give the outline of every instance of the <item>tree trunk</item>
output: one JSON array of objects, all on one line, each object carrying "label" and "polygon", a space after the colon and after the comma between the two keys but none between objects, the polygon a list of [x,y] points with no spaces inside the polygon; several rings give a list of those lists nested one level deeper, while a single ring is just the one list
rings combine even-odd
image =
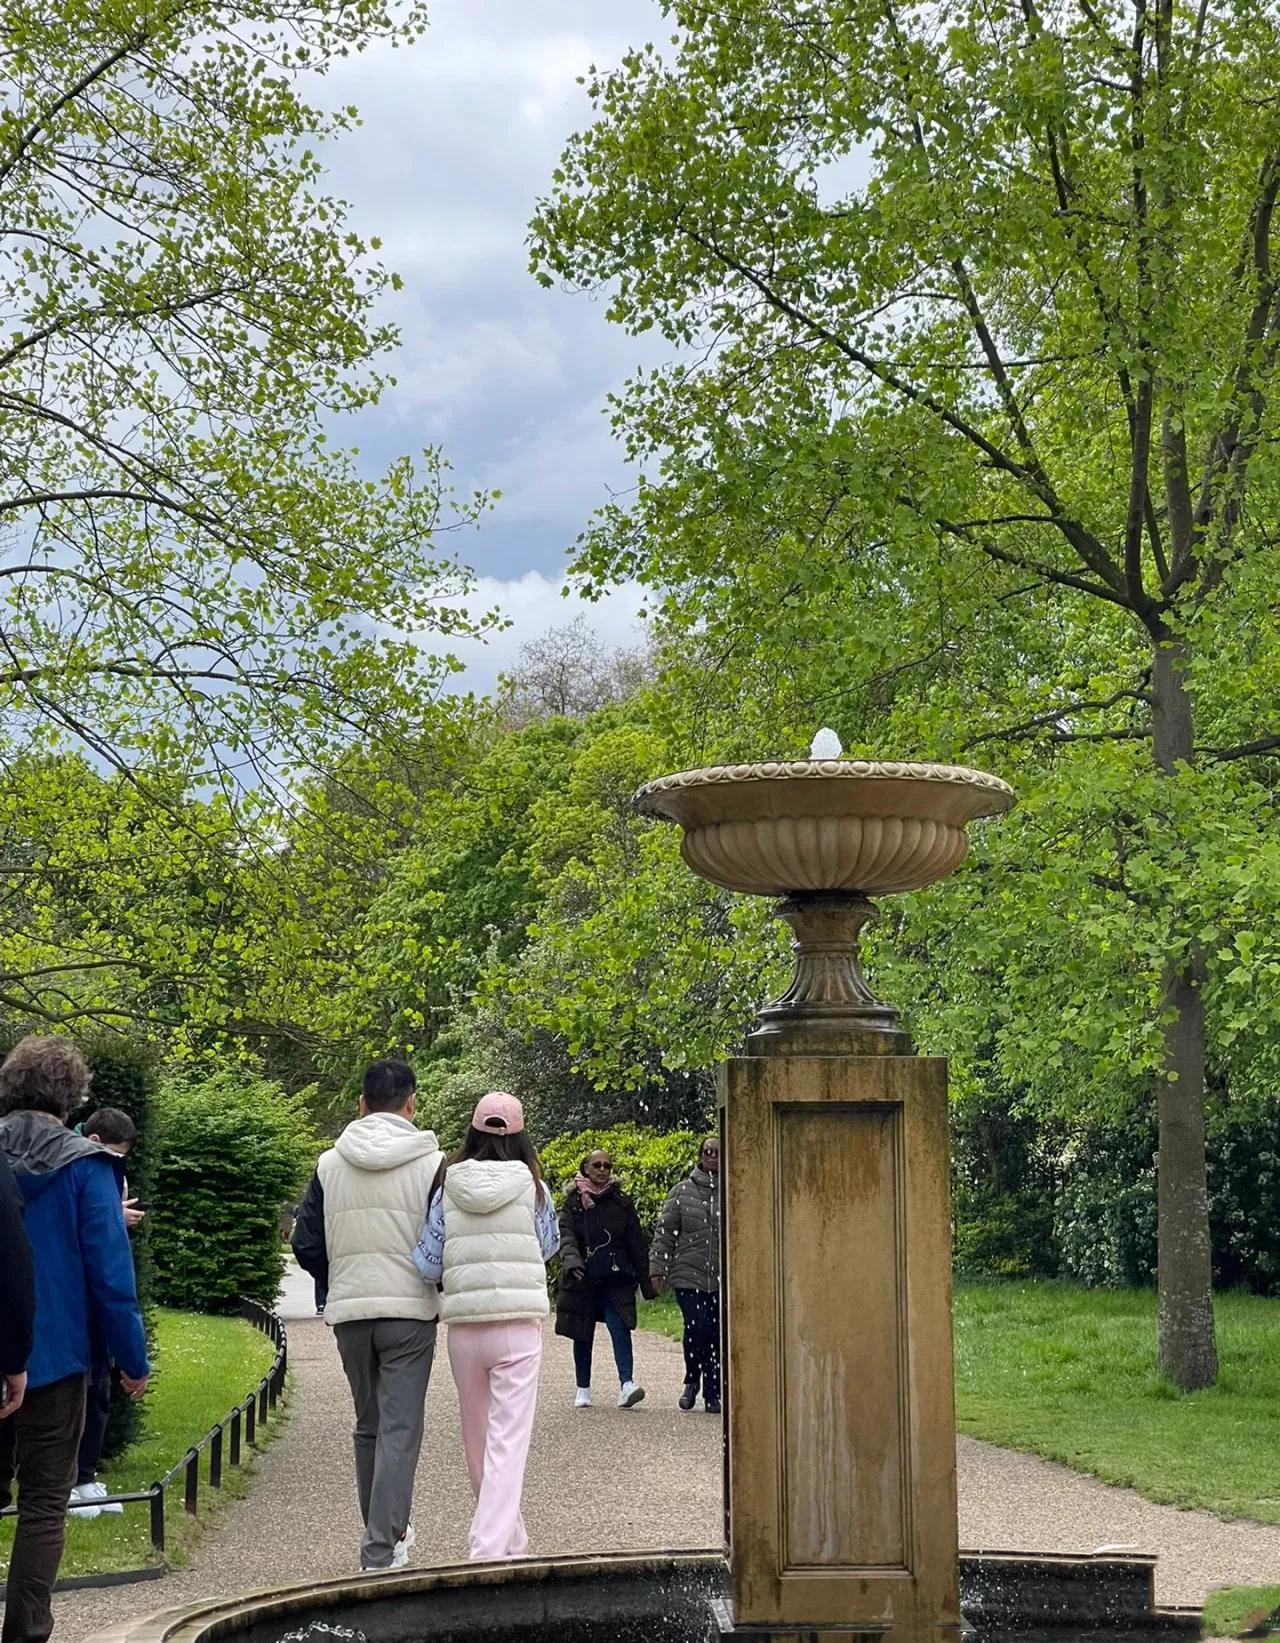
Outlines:
[{"label": "tree trunk", "polygon": [[[1215,1384],[1218,1368],[1214,1325],[1205,1148],[1205,1032],[1203,998],[1204,959],[1198,943],[1193,941],[1190,954],[1169,959],[1163,981],[1165,1074],[1158,1095],[1158,1366],[1161,1373],[1184,1392]],[[1163,635],[1155,640],[1152,681],[1154,759],[1159,772],[1172,776],[1178,761],[1191,762],[1193,755],[1193,707],[1185,685],[1186,641]]]}]

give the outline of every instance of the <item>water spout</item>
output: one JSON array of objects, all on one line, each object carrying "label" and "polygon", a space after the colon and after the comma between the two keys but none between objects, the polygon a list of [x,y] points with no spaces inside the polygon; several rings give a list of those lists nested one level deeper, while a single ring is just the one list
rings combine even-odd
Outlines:
[{"label": "water spout", "polygon": [[809,753],[810,758],[816,760],[825,760],[838,759],[843,754],[843,746],[836,732],[828,727],[818,729],[812,741]]}]

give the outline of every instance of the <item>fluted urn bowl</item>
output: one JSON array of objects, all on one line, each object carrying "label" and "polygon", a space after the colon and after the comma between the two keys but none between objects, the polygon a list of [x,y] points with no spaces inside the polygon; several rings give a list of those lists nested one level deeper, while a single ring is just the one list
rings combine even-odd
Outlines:
[{"label": "fluted urn bowl", "polygon": [[707,880],[736,892],[784,896],[810,892],[843,892],[867,896],[920,889],[947,875],[961,862],[967,850],[966,824],[975,819],[1008,811],[1015,801],[1012,788],[998,777],[963,767],[928,763],[814,758],[717,766],[667,775],[646,785],[634,797],[639,813],[679,823],[683,827],[682,856],[691,869]]}]

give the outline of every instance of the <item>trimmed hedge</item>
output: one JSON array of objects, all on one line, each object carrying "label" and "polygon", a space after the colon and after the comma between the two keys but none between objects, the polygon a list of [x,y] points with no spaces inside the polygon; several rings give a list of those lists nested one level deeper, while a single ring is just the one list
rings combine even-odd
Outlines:
[{"label": "trimmed hedge", "polygon": [[672,1186],[694,1167],[703,1134],[687,1130],[663,1133],[630,1123],[606,1129],[587,1130],[558,1137],[540,1150],[540,1162],[558,1204],[570,1186],[585,1154],[598,1149],[608,1150],[613,1163],[615,1177],[634,1203],[647,1240],[651,1238],[660,1210]]},{"label": "trimmed hedge", "polygon": [[160,1134],[155,1173],[155,1204],[151,1214],[157,1301],[174,1308],[215,1313],[235,1311],[242,1296],[273,1306],[286,1260],[280,1234],[282,1205],[296,1201],[314,1163],[318,1144],[306,1107],[307,1091],[290,1096],[278,1085],[258,1077],[223,1071],[199,1082],[190,1076],[165,1080],[159,1100]]}]

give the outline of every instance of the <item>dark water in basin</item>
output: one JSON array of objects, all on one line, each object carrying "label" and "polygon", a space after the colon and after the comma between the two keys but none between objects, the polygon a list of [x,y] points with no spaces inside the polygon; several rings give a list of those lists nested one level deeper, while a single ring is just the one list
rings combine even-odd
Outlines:
[{"label": "dark water in basin", "polygon": [[[578,1643],[714,1643],[720,1636],[710,1602],[728,1595],[727,1571],[719,1557],[691,1560],[620,1560],[616,1569],[572,1563],[514,1567],[494,1577],[419,1576],[388,1577],[364,1584],[357,1596],[350,1586],[318,1590],[293,1604],[287,1616],[279,1611],[216,1627],[216,1636],[231,1643]],[[1151,1559],[1136,1558],[1015,1557],[993,1553],[962,1558],[961,1581],[966,1630],[974,1643],[1177,1643],[1198,1635],[1197,1616],[1153,1608]]]}]

